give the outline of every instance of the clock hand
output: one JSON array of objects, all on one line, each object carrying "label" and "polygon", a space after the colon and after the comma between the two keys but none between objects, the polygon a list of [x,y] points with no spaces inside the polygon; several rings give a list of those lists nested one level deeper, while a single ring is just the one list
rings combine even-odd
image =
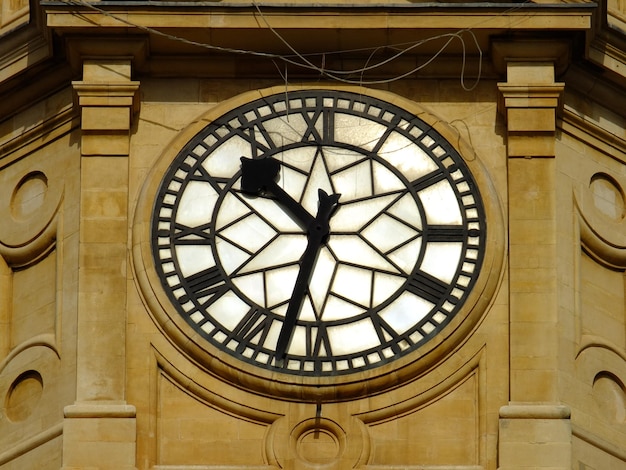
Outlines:
[{"label": "clock hand", "polygon": [[328,195],[323,189],[318,189],[318,210],[315,218],[276,183],[276,178],[280,169],[280,162],[272,158],[252,159],[241,157],[241,170],[242,174],[241,187],[242,191],[254,195],[261,195],[266,192],[274,195],[281,204],[306,228],[308,240],[306,248],[299,262],[300,267],[288,306],[276,346],[276,363],[279,368],[283,366],[286,353],[300,311],[304,300],[320,249],[327,242],[330,231],[329,221],[337,206],[340,194]]},{"label": "clock hand", "polygon": [[266,192],[274,195],[277,199],[297,220],[303,227],[307,228],[316,223],[314,217],[277,184],[276,179],[280,170],[280,162],[272,158],[252,159],[241,157],[241,170],[242,174],[241,187],[244,192],[255,195],[260,195]]},{"label": "clock hand", "polygon": [[318,189],[318,198],[319,202],[318,211],[313,224],[309,225],[307,232],[308,243],[300,261],[300,269],[294,287],[277,343],[276,350],[276,363],[279,368],[283,366],[288,346],[309,285],[310,279],[313,272],[318,254],[322,246],[327,242],[330,231],[329,220],[337,206],[340,194],[328,195],[323,189]]}]

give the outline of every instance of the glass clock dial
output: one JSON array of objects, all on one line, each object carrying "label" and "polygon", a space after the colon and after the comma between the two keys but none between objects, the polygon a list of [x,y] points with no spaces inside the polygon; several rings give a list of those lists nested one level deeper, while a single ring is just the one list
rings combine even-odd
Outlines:
[{"label": "glass clock dial", "polygon": [[152,225],[152,249],[160,279],[178,313],[211,344],[235,357],[264,368],[299,375],[339,375],[380,366],[414,350],[439,333],[460,309],[478,277],[485,246],[485,217],[480,194],[462,157],[435,130],[408,112],[389,103],[363,95],[325,90],[310,90],[270,96],[234,109],[208,125],[185,146],[167,170],[155,202]]}]

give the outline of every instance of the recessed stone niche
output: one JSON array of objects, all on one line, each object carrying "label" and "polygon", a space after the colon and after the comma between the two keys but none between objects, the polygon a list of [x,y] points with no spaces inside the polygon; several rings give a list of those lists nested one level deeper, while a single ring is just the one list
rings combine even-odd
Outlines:
[{"label": "recessed stone niche", "polygon": [[11,204],[11,210],[13,217],[17,220],[25,220],[43,206],[48,188],[48,179],[42,172],[36,171],[28,174],[19,182],[14,191]]},{"label": "recessed stone niche", "polygon": [[13,422],[18,422],[26,420],[32,414],[40,400],[43,392],[43,381],[41,376],[37,371],[29,370],[19,375],[12,384],[6,396],[6,414],[9,420]]},{"label": "recessed stone niche", "polygon": [[620,424],[626,423],[626,388],[619,378],[608,372],[601,372],[594,377],[593,388],[593,395],[596,402],[601,411],[608,420],[613,423]]},{"label": "recessed stone niche", "polygon": [[603,173],[597,173],[591,178],[590,189],[593,195],[594,204],[597,210],[611,220],[618,221],[624,217],[624,208],[625,210],[624,195],[622,189],[614,179]]}]

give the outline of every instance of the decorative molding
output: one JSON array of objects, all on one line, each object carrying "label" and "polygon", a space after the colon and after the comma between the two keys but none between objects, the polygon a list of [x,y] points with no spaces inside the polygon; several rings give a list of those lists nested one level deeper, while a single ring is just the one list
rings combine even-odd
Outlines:
[{"label": "decorative molding", "polygon": [[31,348],[38,347],[43,347],[51,350],[59,361],[60,357],[59,349],[57,345],[56,336],[52,334],[41,334],[23,342],[13,349],[10,352],[0,363],[0,373],[5,370],[10,363],[21,354]]},{"label": "decorative molding", "polygon": [[626,78],[626,53],[620,46],[616,46],[609,36],[608,38],[595,37],[588,49],[588,56],[591,61],[599,65],[604,69],[613,73],[621,79]]},{"label": "decorative molding", "polygon": [[390,465],[392,466],[384,465],[367,465],[361,468],[364,470],[485,470],[485,467],[480,465],[440,465],[404,465],[400,466]]},{"label": "decorative molding", "polygon": [[[558,126],[561,131],[571,136],[597,150],[603,153],[608,157],[626,165],[626,138],[623,138],[603,128],[597,123],[590,120],[585,116],[575,112],[573,108],[565,104],[561,115],[562,119]],[[620,99],[617,94],[615,99]]]},{"label": "decorative molding", "polygon": [[132,66],[130,57],[111,56],[86,59],[83,62],[83,81],[75,81],[71,83],[77,98],[77,105],[80,109],[81,115],[81,152],[83,156],[96,155],[122,156],[127,157],[130,151],[130,133],[133,118],[139,110],[140,105],[139,88],[140,82],[130,80]]},{"label": "decorative molding", "polygon": [[527,404],[517,403],[511,403],[500,408],[499,413],[499,417],[505,419],[569,419],[571,416],[571,411],[569,407],[565,405],[538,404],[534,403]]},{"label": "decorative molding", "polygon": [[28,23],[5,33],[1,36],[0,47],[0,83],[14,77],[27,69],[44,60],[52,57],[53,53],[49,29],[46,26],[45,15],[39,3],[35,0],[30,0],[29,9],[29,18]]},{"label": "decorative molding", "polygon": [[592,228],[583,215],[579,211],[579,220],[581,240],[581,244],[586,253],[601,264],[609,268],[622,270],[626,270],[626,245],[617,246],[611,243]]},{"label": "decorative molding", "polygon": [[572,424],[572,435],[580,439],[590,445],[626,463],[626,452],[622,446],[616,445],[609,442],[586,430],[580,426]]},{"label": "decorative molding", "polygon": [[[498,100],[498,109],[501,114],[507,116],[506,111],[512,108],[558,108],[561,94],[565,87],[564,83],[544,84],[533,84],[499,83],[498,88],[501,93],[502,100]],[[554,127],[543,129],[527,129],[533,131],[555,131]],[[511,129],[509,124],[509,131],[518,131],[521,129]]]},{"label": "decorative molding", "polygon": [[[353,468],[361,468],[370,457],[371,447],[370,437],[367,429],[360,420],[345,416],[338,421],[318,415],[307,418],[303,417],[299,422],[290,421],[294,416],[284,417],[274,422],[267,434],[265,446],[265,461],[279,468],[288,468],[290,462],[296,462],[304,468],[333,468],[337,466]],[[331,438],[335,443],[335,456],[326,455],[327,460],[323,462],[311,462],[312,450],[309,446],[303,444],[302,439],[312,434],[321,433]]]},{"label": "decorative molding", "polygon": [[[399,403],[394,403],[390,406],[354,415],[366,424],[372,424],[382,422],[399,416],[408,414],[426,406],[434,402],[442,397],[451,393],[473,376],[477,376],[479,387],[484,386],[482,376],[481,363],[484,358],[484,348],[478,352],[458,370],[441,381],[435,386],[420,393],[416,391],[415,395]],[[477,398],[478,406],[481,406],[480,400]]]},{"label": "decorative molding", "polygon": [[[0,195],[0,215],[2,219],[11,222],[0,226],[0,254],[12,268],[24,267],[37,261],[52,251],[55,247],[59,229],[59,221],[62,217],[62,209],[65,191],[65,182],[62,175],[57,174],[63,169],[54,167],[54,163],[50,162],[50,166],[43,167],[35,167],[35,171],[24,171],[7,176],[3,180],[4,190]],[[41,174],[45,179],[45,192],[39,205],[22,217],[15,217],[15,195],[21,183],[36,174]]]},{"label": "decorative molding", "polygon": [[0,141],[0,169],[1,169],[34,152],[48,145],[52,141],[62,136],[67,134],[79,126],[79,115],[71,101],[56,113],[43,119],[31,128],[17,132],[12,133],[7,136],[2,136],[5,140]]},{"label": "decorative molding", "polygon": [[[507,129],[507,156],[512,157],[542,157],[553,158],[555,154],[556,117],[565,83],[555,83],[555,70],[559,58],[555,57],[561,50],[551,51],[550,47],[543,42],[531,44],[547,55],[543,57],[536,57],[532,48],[528,50],[529,45],[523,41],[516,47],[506,44],[501,52],[502,60],[506,67],[507,82],[498,83],[499,96],[498,101],[498,110],[505,118]],[[494,49],[498,48],[499,43],[494,43]],[[563,49],[570,51],[566,44]]]},{"label": "decorative molding", "polygon": [[[54,344],[54,335],[45,334],[37,336],[26,341],[10,352],[0,365],[0,400],[5,400],[10,393],[10,388],[22,374],[34,371],[40,375],[43,383],[42,394],[37,404],[24,419],[14,424],[3,414],[3,418],[0,422],[0,434],[4,452],[0,454],[0,467],[36,449],[62,435],[64,426],[62,413],[55,405],[59,403],[61,382],[59,381],[61,364],[59,350]],[[41,430],[46,424],[51,425],[47,429]],[[13,442],[11,440],[20,437],[24,438]],[[60,420],[55,424],[50,423],[57,419]],[[17,428],[22,430],[16,433]]]},{"label": "decorative molding", "polygon": [[579,349],[576,356],[577,360],[580,355],[587,350],[605,350],[616,355],[626,364],[626,350],[609,341],[605,338],[594,335],[582,335],[580,341]]},{"label": "decorative molding", "polygon": [[182,390],[198,399],[226,412],[261,423],[270,424],[278,419],[283,415],[264,410],[249,407],[244,404],[234,402],[228,397],[219,395],[204,387],[191,377],[187,375],[164,357],[157,351],[154,348],[153,351],[158,369],[158,373],[162,374],[165,378]]},{"label": "decorative molding", "polygon": [[[594,384],[598,376],[607,375],[614,377],[622,384],[626,382],[626,352],[623,347],[614,344],[601,337],[586,335],[582,335],[580,346],[575,361],[577,377],[590,399],[593,397]],[[623,423],[611,423],[598,419],[590,420],[586,418],[585,414],[592,416],[601,409],[592,407],[579,414],[575,413],[572,420],[572,432],[574,436],[626,463],[626,453],[621,445],[623,437]],[[595,400],[602,399],[602,405],[606,404],[605,397],[594,397]],[[580,407],[576,404],[572,404],[574,410]],[[619,400],[616,405],[621,407]]]},{"label": "decorative molding", "polygon": [[41,446],[50,441],[63,435],[63,421],[54,425],[46,430],[26,439],[15,445],[14,445],[8,450],[0,454],[0,466],[10,462],[23,455]]},{"label": "decorative molding", "polygon": [[502,39],[498,38],[494,39],[492,43],[491,54],[495,69],[500,75],[506,75],[507,71],[507,65],[511,62],[527,62],[536,63],[549,62],[553,64],[556,76],[559,76],[569,65],[571,57],[570,45],[570,41],[552,38],[544,39],[539,37],[523,39],[518,38],[512,39]]},{"label": "decorative molding", "polygon": [[580,242],[584,250],[594,259],[603,265],[613,269],[626,270],[626,217],[618,221],[613,221],[598,214],[593,203],[592,196],[588,188],[584,189],[574,195],[575,210],[578,217],[580,234]]},{"label": "decorative molding", "polygon": [[158,465],[151,467],[151,470],[279,470],[279,467],[271,465],[254,466],[240,465],[233,466],[225,465]]},{"label": "decorative molding", "polygon": [[81,107],[100,107],[105,108],[130,107],[134,115],[139,109],[139,97],[138,93],[139,87],[139,82],[130,81],[125,83],[103,83],[73,82],[72,85],[78,97],[78,105]]},{"label": "decorative molding", "polygon": [[84,59],[97,57],[104,58],[115,58],[124,57],[132,62],[133,71],[141,70],[145,70],[149,52],[149,41],[148,37],[138,36],[127,37],[105,36],[89,36],[91,37],[80,36],[69,34],[66,39],[68,58],[71,68],[76,74],[82,74],[83,70],[83,63]]},{"label": "decorative molding", "polygon": [[65,407],[64,410],[64,414],[65,418],[136,418],[136,409],[134,406],[123,403],[79,402]]}]

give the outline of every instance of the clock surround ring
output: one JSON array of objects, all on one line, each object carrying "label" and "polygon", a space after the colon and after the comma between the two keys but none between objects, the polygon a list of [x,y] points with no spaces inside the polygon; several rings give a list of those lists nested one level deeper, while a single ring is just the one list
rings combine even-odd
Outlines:
[{"label": "clock surround ring", "polygon": [[[154,261],[150,253],[150,225],[152,205],[162,177],[173,158],[187,142],[215,118],[230,110],[263,97],[285,92],[284,87],[245,93],[218,105],[181,132],[164,151],[144,184],[135,215],[133,230],[134,241],[133,252],[134,267],[144,300],[160,328],[185,354],[211,372],[237,386],[272,396],[278,396],[299,401],[337,401],[375,393],[398,385],[415,377],[444,357],[475,327],[486,311],[501,275],[503,248],[502,222],[499,205],[487,173],[469,147],[463,144],[456,132],[413,102],[388,93],[349,86],[340,90],[371,96],[393,104],[416,115],[439,132],[447,142],[460,142],[466,162],[483,195],[486,216],[489,220],[487,227],[489,242],[485,248],[482,269],[473,288],[460,311],[446,326],[443,335],[439,334],[412,353],[378,367],[336,376],[301,376],[263,369],[236,359],[208,344],[206,340],[175,312],[154,271]],[[293,90],[320,90],[326,87],[295,87]]]}]

